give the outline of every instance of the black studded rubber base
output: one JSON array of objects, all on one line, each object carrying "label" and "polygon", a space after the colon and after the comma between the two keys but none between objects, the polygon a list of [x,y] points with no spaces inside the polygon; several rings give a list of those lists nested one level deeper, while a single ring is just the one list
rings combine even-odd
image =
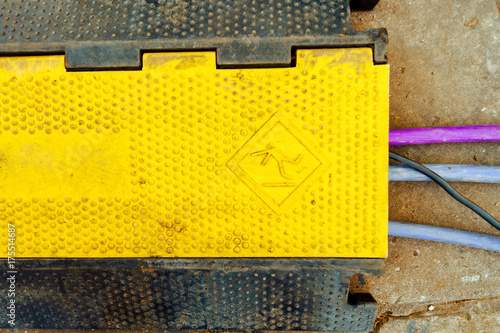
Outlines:
[{"label": "black studded rubber base", "polygon": [[[283,330],[306,331],[369,331],[373,327],[376,309],[376,303],[348,304],[349,277],[358,272],[371,275],[380,274],[383,260],[379,259],[346,259],[342,260],[318,259],[220,259],[214,260],[192,259],[161,259],[37,260],[16,260],[17,271],[15,284],[16,328],[113,329],[158,329],[180,331],[223,330]],[[9,275],[5,269],[0,285],[1,304],[8,304]],[[1,328],[11,328],[8,317],[0,316]]]},{"label": "black studded rubber base", "polygon": [[354,30],[350,22],[349,0],[271,0],[138,0],[116,1],[107,0],[85,1],[61,0],[31,1],[5,0],[0,2],[0,55],[55,53],[66,53],[66,68],[75,70],[141,68],[141,53],[157,50],[216,50],[218,66],[275,66],[292,64],[292,48],[373,46],[374,52],[374,62],[386,63],[387,33],[386,29],[372,29],[360,32]]}]

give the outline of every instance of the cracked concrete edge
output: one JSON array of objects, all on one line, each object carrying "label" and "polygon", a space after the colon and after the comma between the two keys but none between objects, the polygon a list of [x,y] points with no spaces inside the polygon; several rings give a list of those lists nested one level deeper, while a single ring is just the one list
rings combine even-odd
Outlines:
[{"label": "cracked concrete edge", "polygon": [[401,318],[413,316],[427,316],[440,315],[462,311],[475,311],[478,306],[481,308],[488,308],[490,312],[495,309],[500,312],[500,296],[496,297],[488,297],[480,299],[468,299],[435,303],[423,303],[417,304],[413,303],[407,304],[379,304],[377,315],[377,317],[385,317],[387,313],[389,317],[396,318]]},{"label": "cracked concrete edge", "polygon": [[418,309],[407,315],[400,316],[394,315],[389,311],[384,312],[383,305],[379,308],[380,313],[377,318],[374,328],[373,333],[398,332],[421,333],[452,332],[454,327],[460,328],[459,332],[469,328],[471,332],[493,332],[500,326],[500,297],[472,300],[462,300],[437,304]]}]

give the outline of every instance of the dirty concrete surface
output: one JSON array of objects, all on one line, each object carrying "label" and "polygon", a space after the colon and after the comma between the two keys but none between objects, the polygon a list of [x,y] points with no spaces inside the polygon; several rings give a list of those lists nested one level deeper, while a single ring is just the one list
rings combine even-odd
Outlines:
[{"label": "dirty concrete surface", "polygon": [[[386,27],[389,34],[389,63],[391,67],[390,88],[390,129],[402,128],[491,124],[500,124],[500,2],[493,0],[434,1],[428,0],[381,0],[372,12],[353,12],[353,25],[359,30],[376,27]],[[448,244],[389,237],[389,255],[386,261],[384,275],[380,277],[365,277],[366,287],[379,303],[378,320],[373,332],[406,332],[413,333],[456,332],[500,332],[500,254],[493,252]],[[440,226],[500,236],[499,232],[473,213],[453,200],[436,184],[429,182],[396,182],[390,184],[389,215],[391,220]],[[457,143],[394,147],[390,149],[422,163],[442,163],[488,165],[500,165],[500,142],[484,143]],[[458,191],[484,208],[494,216],[500,219],[500,186],[494,184],[452,183]]]},{"label": "dirty concrete surface", "polygon": [[[486,124],[500,124],[500,2],[495,0],[434,1],[430,0],[381,0],[373,11],[352,13],[353,24],[357,30],[382,27],[389,29],[389,60],[391,74],[390,129],[402,128]],[[374,332],[442,333],[500,332],[500,255],[494,252],[453,245],[417,240],[389,237],[389,254],[385,266],[385,273],[380,277],[365,277],[366,284],[362,288],[370,291],[379,304],[379,312]],[[438,185],[428,182],[399,182],[390,184],[390,219],[466,230],[500,236],[499,232],[470,211],[453,200]],[[491,165],[500,165],[500,143],[451,143],[445,144],[393,147],[392,150],[423,163],[445,163]],[[500,218],[500,185],[453,183],[455,187],[463,194],[487,210],[495,217]]]}]

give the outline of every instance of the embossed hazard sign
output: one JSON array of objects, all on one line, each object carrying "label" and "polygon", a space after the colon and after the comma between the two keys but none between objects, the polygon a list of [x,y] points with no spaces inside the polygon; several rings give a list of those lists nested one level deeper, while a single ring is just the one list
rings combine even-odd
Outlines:
[{"label": "embossed hazard sign", "polygon": [[313,144],[300,138],[298,129],[294,129],[292,124],[286,121],[284,117],[276,114],[264,125],[254,135],[235,155],[228,163],[228,167],[234,172],[267,204],[278,214],[281,208],[299,188],[306,187],[314,173],[318,171],[324,163],[319,158],[314,152]]}]

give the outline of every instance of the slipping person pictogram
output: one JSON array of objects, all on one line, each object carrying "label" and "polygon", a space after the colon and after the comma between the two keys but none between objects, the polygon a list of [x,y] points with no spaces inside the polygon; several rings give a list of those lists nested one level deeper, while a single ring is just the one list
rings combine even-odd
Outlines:
[{"label": "slipping person pictogram", "polygon": [[[292,180],[292,177],[286,173],[284,163],[286,162],[295,165],[299,164],[302,160],[303,157],[300,153],[295,159],[291,159],[285,156],[285,154],[279,149],[275,147],[270,147],[270,148],[252,153],[250,155],[254,157],[259,156],[264,156],[264,157],[261,163],[262,166],[265,166],[269,161],[272,157],[277,163],[279,168],[280,175],[285,179]],[[285,182],[278,185],[279,186],[295,186],[294,183]],[[277,183],[265,183],[261,186],[277,186]]]}]

